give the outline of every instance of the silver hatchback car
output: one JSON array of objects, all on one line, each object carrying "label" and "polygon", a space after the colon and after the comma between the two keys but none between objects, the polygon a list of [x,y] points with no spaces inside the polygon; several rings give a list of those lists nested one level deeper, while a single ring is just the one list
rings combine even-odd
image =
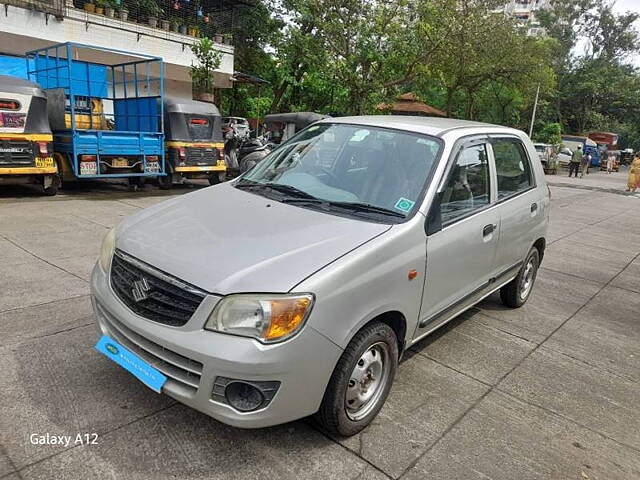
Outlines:
[{"label": "silver hatchback car", "polygon": [[252,428],[274,425],[314,414],[326,430],[343,435],[354,435],[372,421],[388,397],[402,352],[496,290],[508,307],[521,307],[530,295],[545,248],[550,196],[536,152],[529,138],[520,131],[481,123],[414,117],[373,116],[327,119],[310,126],[279,147],[254,168],[234,181],[168,200],[128,218],[107,235],[90,283],[100,337],[96,348],[152,388],[232,426]]}]

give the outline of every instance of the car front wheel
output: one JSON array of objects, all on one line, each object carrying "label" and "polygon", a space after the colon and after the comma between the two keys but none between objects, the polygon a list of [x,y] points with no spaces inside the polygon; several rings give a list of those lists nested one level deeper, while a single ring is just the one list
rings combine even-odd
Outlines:
[{"label": "car front wheel", "polygon": [[361,431],[374,419],[385,402],[393,382],[398,363],[398,345],[395,333],[389,326],[381,322],[375,322],[366,326],[355,335],[338,361],[324,395],[322,403],[316,417],[324,429],[331,433],[347,436],[353,435]]}]

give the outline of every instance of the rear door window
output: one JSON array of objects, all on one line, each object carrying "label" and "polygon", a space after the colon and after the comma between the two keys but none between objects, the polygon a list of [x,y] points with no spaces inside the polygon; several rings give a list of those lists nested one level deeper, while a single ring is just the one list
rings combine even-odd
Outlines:
[{"label": "rear door window", "polygon": [[497,192],[498,200],[504,199],[531,188],[534,186],[530,162],[524,146],[519,140],[513,139],[498,139],[493,141],[493,148],[495,160],[497,177]]}]

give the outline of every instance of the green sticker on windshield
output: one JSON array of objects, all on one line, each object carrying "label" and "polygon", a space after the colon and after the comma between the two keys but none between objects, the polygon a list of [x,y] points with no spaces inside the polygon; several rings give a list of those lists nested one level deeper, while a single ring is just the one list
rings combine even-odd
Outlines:
[{"label": "green sticker on windshield", "polygon": [[416,203],[412,201],[403,197],[401,197],[396,203],[394,207],[396,209],[406,213],[408,212],[412,209],[415,204]]}]

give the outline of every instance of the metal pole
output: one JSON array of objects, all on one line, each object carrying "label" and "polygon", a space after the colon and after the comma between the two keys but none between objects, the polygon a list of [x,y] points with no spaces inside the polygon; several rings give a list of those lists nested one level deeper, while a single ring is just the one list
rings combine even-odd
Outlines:
[{"label": "metal pole", "polygon": [[536,117],[537,107],[539,98],[540,88],[540,82],[537,87],[537,90],[534,105],[531,122],[529,134],[530,139],[531,138],[533,133],[534,125]]}]

